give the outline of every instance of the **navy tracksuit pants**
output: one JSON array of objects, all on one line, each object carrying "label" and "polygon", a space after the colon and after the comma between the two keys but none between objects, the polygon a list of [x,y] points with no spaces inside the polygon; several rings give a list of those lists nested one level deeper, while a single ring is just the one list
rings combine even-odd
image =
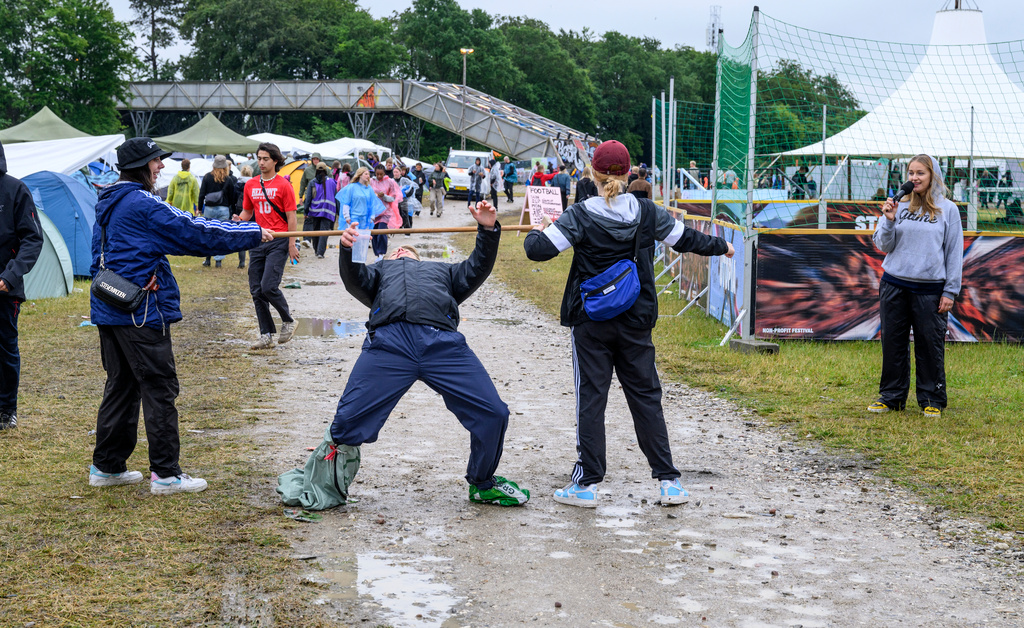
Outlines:
[{"label": "navy tracksuit pants", "polygon": [[470,456],[466,476],[467,481],[484,491],[492,487],[494,474],[500,461],[509,412],[482,364],[468,346],[462,333],[422,325],[399,322],[379,327],[368,334],[339,403],[330,432],[335,443],[354,446],[375,442],[390,413],[415,381],[420,380],[443,397],[446,406],[471,434]]}]

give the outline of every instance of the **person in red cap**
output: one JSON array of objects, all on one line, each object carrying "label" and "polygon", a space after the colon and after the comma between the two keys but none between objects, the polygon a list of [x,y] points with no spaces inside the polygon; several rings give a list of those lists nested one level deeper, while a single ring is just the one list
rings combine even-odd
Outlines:
[{"label": "person in red cap", "polygon": [[[734,255],[733,246],[726,241],[685,227],[662,207],[624,192],[630,169],[630,156],[625,146],[617,141],[605,141],[596,149],[592,162],[594,181],[601,194],[569,207],[555,222],[536,226],[523,241],[528,259],[544,262],[571,248],[575,249],[561,306],[561,325],[570,327],[577,402],[577,457],[568,486],[555,492],[555,502],[591,508],[597,505],[596,484],[604,479],[606,465],[604,417],[612,373],[616,373],[630,408],[639,445],[652,469],[652,477],[660,481],[661,504],[674,505],[687,502],[688,494],[679,481],[680,473],[673,465],[661,400],[661,385],[655,366],[655,351],[650,332],[657,322],[658,312],[653,259],[657,240],[679,252],[694,252],[701,255]],[[607,270],[618,261],[634,258],[641,291],[631,306],[607,320],[596,320],[587,313],[580,285]]]}]

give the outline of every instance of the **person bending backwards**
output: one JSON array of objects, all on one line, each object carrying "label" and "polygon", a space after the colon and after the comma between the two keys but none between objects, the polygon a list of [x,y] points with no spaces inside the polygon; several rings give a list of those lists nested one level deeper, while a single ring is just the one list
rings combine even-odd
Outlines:
[{"label": "person bending backwards", "polygon": [[470,501],[510,506],[526,504],[530,493],[510,480],[494,475],[501,457],[509,413],[485,369],[456,328],[460,319],[458,305],[470,297],[489,275],[497,255],[500,230],[493,207],[483,201],[469,210],[479,224],[475,247],[468,259],[458,264],[421,261],[413,246],[399,246],[384,260],[370,266],[352,263],[351,247],[358,235],[357,223],[351,224],[341,236],[340,275],[347,291],[371,310],[367,336],[340,400],[330,432],[336,445],[358,446],[375,441],[394,407],[415,381],[420,380],[443,397],[445,404],[472,435],[467,474]]},{"label": "person bending backwards", "polygon": [[[650,200],[624,193],[631,162],[626,147],[616,141],[606,141],[596,149],[592,162],[595,181],[602,194],[570,207],[550,226],[539,225],[525,237],[524,245],[528,259],[544,262],[571,248],[575,249],[561,307],[561,324],[571,328],[572,355],[576,382],[577,412],[577,457],[570,484],[554,493],[555,502],[592,508],[597,505],[596,484],[605,478],[605,411],[612,373],[616,372],[633,418],[638,443],[652,470],[652,477],[660,480],[662,505],[683,504],[689,496],[679,482],[680,472],[673,466],[666,424],[663,415],[661,385],[655,366],[655,350],[650,334],[658,319],[653,260],[656,239],[680,252],[694,252],[701,255],[734,255],[733,246],[721,238],[709,236],[688,228]],[[642,291],[631,307],[608,321],[594,321],[586,314],[581,295],[581,283],[602,273],[618,261],[634,257],[635,238],[639,238],[639,254],[635,262]]]},{"label": "person bending backwards", "polygon": [[[299,255],[296,238],[276,239],[266,242],[251,250],[248,277],[257,317],[260,337],[251,349],[268,349],[274,346],[273,335],[277,330],[270,311],[271,304],[281,316],[282,324],[277,343],[287,343],[293,335],[295,324],[280,285],[285,266],[289,259],[297,262]],[[254,217],[259,226],[272,232],[297,231],[295,194],[293,186],[276,172],[284,165],[284,158],[278,147],[271,143],[261,143],[257,151],[257,163],[260,173],[245,183],[243,195],[243,211],[232,220],[246,222]]]}]

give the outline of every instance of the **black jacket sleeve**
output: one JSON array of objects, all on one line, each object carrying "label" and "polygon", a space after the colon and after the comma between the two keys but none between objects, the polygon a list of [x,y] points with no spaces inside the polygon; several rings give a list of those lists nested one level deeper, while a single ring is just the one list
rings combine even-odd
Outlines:
[{"label": "black jacket sleeve", "polygon": [[725,239],[715,236],[708,235],[694,229],[686,228],[680,238],[671,248],[676,251],[682,253],[691,252],[705,256],[716,256],[725,254],[728,250],[728,245]]},{"label": "black jacket sleeve", "polygon": [[524,248],[527,258],[532,261],[539,262],[547,261],[556,257],[559,253],[558,248],[552,243],[550,239],[544,236],[542,230],[533,230],[528,233],[524,240]]},{"label": "black jacket sleeve", "polygon": [[488,229],[482,226],[478,226],[475,248],[468,259],[451,267],[452,281],[452,295],[456,302],[461,304],[478,289],[490,274],[497,256],[501,233],[500,224],[496,223],[494,229]]},{"label": "black jacket sleeve", "polygon": [[352,252],[351,248],[340,246],[339,263],[339,273],[346,290],[359,301],[371,309],[380,285],[380,271],[376,265],[369,266],[365,264],[359,264],[352,262]]},{"label": "black jacket sleeve", "polygon": [[207,194],[211,192],[210,187],[210,182],[213,177],[209,174],[203,176],[201,183],[197,203],[197,215],[202,215],[205,208],[205,198]]},{"label": "black jacket sleeve", "polygon": [[43,245],[42,230],[31,195],[25,185],[18,181],[17,189],[14,194],[13,221],[13,230],[15,238],[16,254],[0,272],[0,277],[8,288],[7,293],[0,293],[13,298],[24,299],[23,278],[35,265]]}]

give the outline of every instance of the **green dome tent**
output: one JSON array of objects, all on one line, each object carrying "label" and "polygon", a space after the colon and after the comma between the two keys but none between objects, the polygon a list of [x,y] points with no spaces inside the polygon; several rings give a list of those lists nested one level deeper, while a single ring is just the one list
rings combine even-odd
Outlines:
[{"label": "green dome tent", "polygon": [[35,265],[24,277],[25,298],[29,300],[67,296],[73,289],[73,276],[71,256],[58,228],[43,211],[37,209],[44,237],[43,246]]},{"label": "green dome tent", "polygon": [[77,129],[65,122],[45,106],[41,110],[20,124],[11,127],[0,131],[0,142],[7,144],[36,141],[91,137],[90,135]]},{"label": "green dome tent", "polygon": [[179,133],[161,137],[153,138],[161,148],[168,151],[209,155],[234,153],[239,154],[253,153],[257,150],[259,143],[233,131],[220,122],[213,114],[207,114],[201,121],[189,128]]}]

